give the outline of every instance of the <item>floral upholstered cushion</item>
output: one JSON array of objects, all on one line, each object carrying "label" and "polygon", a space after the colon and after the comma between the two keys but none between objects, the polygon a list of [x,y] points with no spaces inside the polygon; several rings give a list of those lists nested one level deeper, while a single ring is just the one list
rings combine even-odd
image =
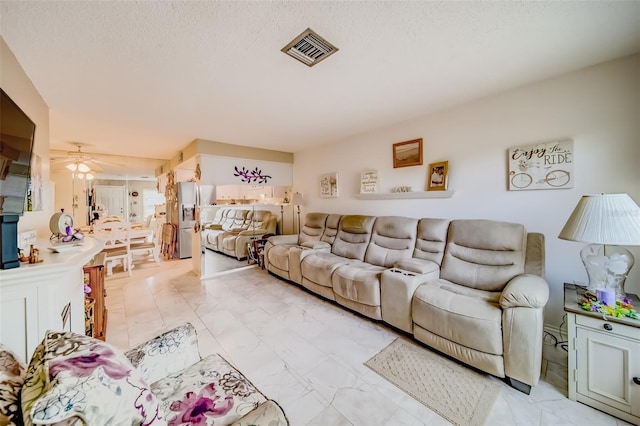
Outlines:
[{"label": "floral upholstered cushion", "polygon": [[166,424],[160,413],[157,399],[151,392],[147,383],[123,354],[111,345],[90,337],[69,332],[58,332],[48,331],[33,355],[22,390],[22,411],[25,425],[38,424],[54,424],[60,422],[66,424],[83,423],[87,425],[159,425]]},{"label": "floral upholstered cushion", "polygon": [[200,355],[198,350],[197,335],[195,329],[192,324],[186,323],[167,332],[126,352],[127,357],[143,376],[148,383],[152,383],[170,374],[175,373],[200,361]]},{"label": "floral upholstered cushion", "polygon": [[229,426],[285,426],[289,425],[288,421],[284,413],[278,404],[272,400],[268,400],[260,405],[259,407],[247,414]]},{"label": "floral upholstered cushion", "polygon": [[151,385],[152,391],[160,400],[160,406],[169,426],[190,425],[204,426],[209,425],[227,425],[239,420],[245,415],[266,401],[265,397],[240,373],[219,355],[213,354],[181,372],[160,380]]},{"label": "floral upholstered cushion", "polygon": [[23,384],[26,372],[26,367],[11,350],[0,344],[0,425],[16,425],[22,423],[22,416],[20,406],[20,390]]}]

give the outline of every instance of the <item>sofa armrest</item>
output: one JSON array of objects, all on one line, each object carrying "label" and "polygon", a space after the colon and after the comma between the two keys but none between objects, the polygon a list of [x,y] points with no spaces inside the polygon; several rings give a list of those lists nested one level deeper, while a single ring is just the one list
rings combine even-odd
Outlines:
[{"label": "sofa armrest", "polygon": [[220,224],[207,224],[205,227],[205,229],[218,230],[222,230],[222,225]]},{"label": "sofa armrest", "polygon": [[250,239],[257,239],[261,238],[262,235],[269,233],[267,229],[263,228],[258,228],[254,229],[249,229],[241,231],[238,235],[239,236],[243,236],[250,237]]},{"label": "sofa armrest", "polygon": [[517,307],[538,308],[543,308],[547,303],[549,295],[548,283],[542,278],[536,275],[528,274],[524,274],[515,277],[506,285],[501,294],[499,302],[501,307],[505,309]]},{"label": "sofa armrest", "polygon": [[192,324],[186,323],[162,334],[127,351],[125,355],[149,383],[153,383],[162,378],[179,371],[201,360],[199,353],[197,335],[195,329]]},{"label": "sofa armrest", "polygon": [[500,298],[500,304],[502,308],[503,348],[505,375],[529,386],[534,386],[538,383],[541,371],[544,317],[544,307],[548,299],[549,292],[546,280],[536,275],[524,274],[515,277],[504,288]]},{"label": "sofa armrest", "polygon": [[285,414],[279,405],[274,400],[268,400],[257,407],[235,422],[230,425],[232,426],[285,426],[289,424]]},{"label": "sofa armrest", "polygon": [[432,261],[424,259],[412,258],[408,258],[406,259],[402,259],[395,264],[394,267],[400,269],[418,274],[429,274],[439,270],[440,266],[436,263]]},{"label": "sofa armrest", "polygon": [[323,250],[329,250],[330,252],[331,246],[328,242],[318,241],[307,241],[299,245],[304,249]]}]

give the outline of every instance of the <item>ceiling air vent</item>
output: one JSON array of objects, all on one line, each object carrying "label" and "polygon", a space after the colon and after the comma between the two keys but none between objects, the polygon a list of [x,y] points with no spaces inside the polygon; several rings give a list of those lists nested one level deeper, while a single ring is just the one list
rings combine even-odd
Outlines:
[{"label": "ceiling air vent", "polygon": [[310,67],[311,67],[335,53],[338,49],[317,34],[309,28],[284,47],[281,51],[287,54]]}]

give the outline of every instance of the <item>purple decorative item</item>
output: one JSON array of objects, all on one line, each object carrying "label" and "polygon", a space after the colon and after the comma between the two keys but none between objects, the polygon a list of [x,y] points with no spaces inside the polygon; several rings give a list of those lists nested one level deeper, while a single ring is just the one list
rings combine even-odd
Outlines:
[{"label": "purple decorative item", "polygon": [[611,307],[616,307],[615,293],[615,289],[611,288],[597,288],[596,293],[597,299],[602,302],[602,303]]},{"label": "purple decorative item", "polygon": [[252,170],[249,170],[244,167],[240,169],[236,166],[234,167],[235,171],[234,176],[237,176],[241,178],[241,182],[252,183],[267,183],[271,176],[267,175],[263,175],[261,170],[256,167]]}]

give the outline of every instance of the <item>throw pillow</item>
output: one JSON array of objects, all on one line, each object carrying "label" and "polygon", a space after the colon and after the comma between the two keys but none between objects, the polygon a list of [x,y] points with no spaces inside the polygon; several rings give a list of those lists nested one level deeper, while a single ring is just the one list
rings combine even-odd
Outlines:
[{"label": "throw pillow", "polygon": [[126,352],[125,355],[142,375],[147,382],[151,384],[160,379],[194,364],[200,360],[196,330],[191,323],[186,323],[167,332]]},{"label": "throw pillow", "polygon": [[0,425],[14,425],[21,424],[22,420],[22,415],[20,407],[20,391],[23,385],[26,372],[26,365],[18,359],[18,357],[8,348],[0,344]]},{"label": "throw pillow", "polygon": [[50,424],[63,421],[72,421],[78,417],[87,425],[107,424],[118,425],[122,424],[157,425],[166,424],[160,414],[157,400],[140,374],[120,351],[108,343],[86,336],[69,332],[60,332],[48,331],[36,350],[28,369],[26,379],[22,391],[22,406],[24,423],[28,426],[32,424]]},{"label": "throw pillow", "polygon": [[159,399],[162,412],[166,413],[168,426],[180,426],[199,425],[204,426],[227,425],[237,421],[266,401],[265,396],[260,393],[252,383],[218,354],[212,354],[199,362],[178,373],[171,375],[156,382],[151,385],[153,392]]}]

